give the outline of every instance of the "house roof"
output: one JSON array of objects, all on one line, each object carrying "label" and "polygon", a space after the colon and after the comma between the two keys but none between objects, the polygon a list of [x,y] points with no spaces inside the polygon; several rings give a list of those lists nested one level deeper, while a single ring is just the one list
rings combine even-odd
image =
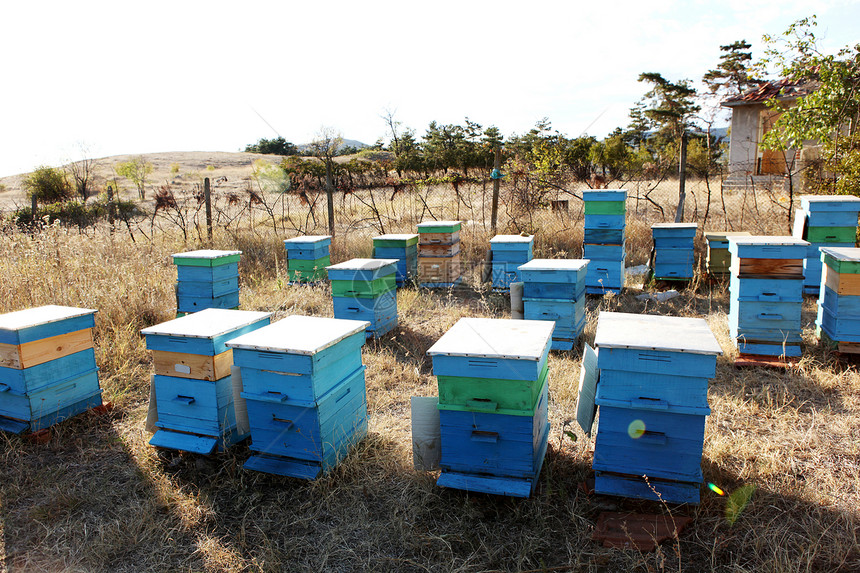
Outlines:
[{"label": "house roof", "polygon": [[758,87],[749,90],[739,95],[730,97],[721,102],[720,106],[731,107],[740,105],[761,104],[773,98],[784,99],[792,99],[805,96],[814,91],[816,86],[808,80],[802,80],[780,79],[781,80],[769,81],[760,83]]}]

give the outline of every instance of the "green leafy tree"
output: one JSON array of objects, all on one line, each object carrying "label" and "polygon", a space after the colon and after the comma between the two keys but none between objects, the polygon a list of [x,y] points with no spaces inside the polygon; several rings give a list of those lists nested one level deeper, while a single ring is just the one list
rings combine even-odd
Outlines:
[{"label": "green leafy tree", "polygon": [[744,40],[739,40],[727,45],[721,45],[719,50],[723,53],[716,68],[705,73],[702,80],[712,94],[719,94],[721,98],[738,95],[757,85],[762,81],[754,75],[752,63],[751,45]]},{"label": "green leafy tree", "polygon": [[34,198],[41,204],[51,204],[69,200],[74,194],[73,188],[64,172],[60,169],[47,166],[38,167],[22,181],[22,186],[30,200]]},{"label": "green leafy tree", "polygon": [[860,195],[860,87],[860,44],[844,47],[835,55],[822,53],[813,30],[818,24],[813,16],[796,21],[779,37],[765,36],[764,40],[768,47],[761,63],[762,67],[773,66],[779,76],[810,87],[810,93],[791,102],[775,98],[768,102],[769,107],[782,112],[773,128],[764,137],[763,146],[778,150],[800,150],[813,145],[820,145],[823,167],[816,182],[823,191]]},{"label": "green leafy tree", "polygon": [[638,81],[650,84],[651,88],[643,97],[642,102],[644,106],[641,113],[649,120],[651,127],[657,129],[657,135],[667,139],[678,139],[690,125],[693,115],[700,110],[700,106],[696,103],[695,98],[697,93],[688,80],[681,80],[677,82],[672,82],[664,78],[661,74],[653,72],[641,73]]},{"label": "green leafy tree", "polygon": [[269,139],[261,138],[256,143],[245,146],[245,152],[286,156],[298,155],[298,149],[293,143],[286,141],[283,137],[279,136],[274,139]]},{"label": "green leafy tree", "polygon": [[145,192],[147,179],[153,170],[153,165],[145,160],[144,156],[138,156],[129,161],[120,163],[115,166],[115,172],[120,176],[124,177],[133,183],[137,189],[141,200],[145,200]]}]

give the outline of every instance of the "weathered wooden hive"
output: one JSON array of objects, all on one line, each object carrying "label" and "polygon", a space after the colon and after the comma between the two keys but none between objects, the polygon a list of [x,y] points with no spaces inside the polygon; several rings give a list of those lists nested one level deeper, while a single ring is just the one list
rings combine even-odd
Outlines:
[{"label": "weathered wooden hive", "polygon": [[452,287],[461,281],[460,242],[460,235],[461,223],[457,221],[430,221],[417,224],[419,237],[418,250],[418,269],[419,285],[423,287],[434,288]]}]

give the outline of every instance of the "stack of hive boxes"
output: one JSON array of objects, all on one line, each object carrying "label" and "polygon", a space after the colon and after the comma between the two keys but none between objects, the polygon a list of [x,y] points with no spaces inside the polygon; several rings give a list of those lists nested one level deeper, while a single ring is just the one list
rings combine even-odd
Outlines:
[{"label": "stack of hive boxes", "polygon": [[793,237],[809,241],[803,267],[804,276],[803,291],[808,294],[819,294],[822,269],[819,247],[855,247],[858,218],[860,211],[860,198],[853,196],[825,196],[805,195],[800,197],[801,209],[797,209]]},{"label": "stack of hive boxes", "polygon": [[460,221],[433,221],[418,224],[419,241],[418,252],[418,266],[419,286],[432,288],[451,287],[461,281],[460,251],[460,241],[459,237],[461,225]]},{"label": "stack of hive boxes", "polygon": [[535,259],[519,267],[523,282],[524,318],[528,320],[543,320],[555,322],[551,348],[555,350],[571,350],[575,342],[582,332],[585,322],[585,280],[589,261],[580,259]]},{"label": "stack of hive boxes", "polygon": [[365,340],[365,322],[293,315],[273,324],[229,341],[235,363],[240,371],[252,442],[249,448],[256,453],[245,462],[244,467],[263,472],[308,479],[312,479],[334,467],[367,432],[367,413],[364,368],[360,350]]},{"label": "stack of hive boxes", "polygon": [[294,283],[301,282],[313,282],[327,279],[325,267],[331,265],[330,252],[331,236],[302,236],[284,240],[287,258],[289,280]]},{"label": "stack of hive boxes", "polygon": [[94,310],[50,305],[0,315],[0,429],[15,433],[40,430],[84,411],[101,405],[102,401],[93,346]]},{"label": "stack of hive boxes", "polygon": [[490,240],[492,259],[492,285],[495,290],[509,290],[511,282],[519,282],[521,277],[518,271],[519,266],[526,263],[532,259],[534,237],[517,235],[498,235]]},{"label": "stack of hive boxes", "polygon": [[226,345],[226,341],[269,324],[270,313],[219,309],[208,309],[141,330],[148,349],[152,351],[154,370],[151,399],[155,399],[157,410],[156,432],[149,442],[153,446],[210,455],[217,448],[222,450],[248,436],[237,425],[231,376],[233,361],[232,351]]},{"label": "stack of hive boxes", "polygon": [[708,381],[715,375],[716,356],[722,353],[719,344],[703,319],[602,312],[599,317],[595,339],[599,376],[595,401],[600,410],[593,462],[595,472],[595,491],[599,493],[664,501],[671,503],[698,503],[702,477],[701,464],[706,416],[710,413],[707,400]]},{"label": "stack of hive boxes", "polygon": [[586,279],[586,292],[592,294],[619,293],[624,283],[625,237],[626,220],[625,216],[626,190],[588,190],[583,192],[585,215],[583,258],[589,260]]},{"label": "stack of hive boxes", "polygon": [[694,258],[694,243],[697,227],[697,223],[659,223],[652,225],[652,233],[654,245],[654,256],[653,275],[656,280],[689,280],[693,278]]},{"label": "stack of hive boxes", "polygon": [[414,281],[417,275],[419,234],[387,234],[373,238],[373,258],[384,259],[397,259],[397,265],[396,280],[397,286],[402,286],[409,281]]},{"label": "stack of hive boxes", "polygon": [[729,238],[729,249],[732,259],[731,267],[729,324],[730,332],[740,353],[750,355],[797,357],[801,355],[801,315],[803,280],[803,259],[807,251],[808,242],[790,237],[738,236]]},{"label": "stack of hive boxes", "polygon": [[860,352],[860,249],[852,247],[835,248],[821,247],[823,270],[816,323],[818,333],[821,338],[833,345],[841,352],[856,354]]},{"label": "stack of hive boxes", "polygon": [[238,265],[242,251],[198,250],[171,255],[177,268],[176,298],[177,298],[177,314],[193,313],[209,308],[234,309],[239,307],[239,282]]},{"label": "stack of hive boxes", "polygon": [[395,328],[398,322],[397,307],[396,272],[398,260],[394,259],[362,259],[358,258],[327,267],[333,295],[334,317],[342,319],[368,321],[370,325],[366,332],[368,337],[378,337]]},{"label": "stack of hive boxes", "polygon": [[474,318],[462,318],[428,350],[438,382],[441,432],[441,472],[437,485],[472,491],[526,497],[533,491],[543,463],[549,430],[548,415],[548,355],[553,324],[547,322]]},{"label": "stack of hive boxes", "polygon": [[730,274],[731,256],[728,249],[729,244],[728,237],[733,236],[750,236],[751,234],[745,231],[734,232],[722,231],[706,231],[704,234],[705,239],[708,243],[707,259],[706,263],[707,265],[708,275],[716,277],[724,277]]}]

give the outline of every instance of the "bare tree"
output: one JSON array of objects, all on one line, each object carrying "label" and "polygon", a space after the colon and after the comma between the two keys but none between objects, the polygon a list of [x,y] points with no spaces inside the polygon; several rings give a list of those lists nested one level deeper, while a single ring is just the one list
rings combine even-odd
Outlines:
[{"label": "bare tree", "polygon": [[97,169],[99,164],[97,160],[91,158],[88,147],[81,143],[79,147],[81,159],[77,161],[69,161],[66,167],[66,170],[71,179],[74,186],[75,192],[85,202],[94,190]]},{"label": "bare tree", "polygon": [[310,150],[313,155],[321,159],[325,163],[326,177],[325,189],[327,197],[329,235],[335,236],[333,193],[333,175],[334,163],[333,159],[339,149],[343,143],[343,138],[340,132],[331,127],[323,126],[317,134],[314,140],[310,144]]}]

